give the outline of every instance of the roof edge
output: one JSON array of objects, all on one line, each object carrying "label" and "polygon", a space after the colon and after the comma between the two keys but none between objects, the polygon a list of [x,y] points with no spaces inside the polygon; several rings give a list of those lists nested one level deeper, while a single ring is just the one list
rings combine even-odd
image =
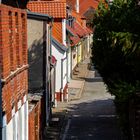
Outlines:
[{"label": "roof edge", "polygon": [[45,20],[53,21],[53,17],[46,14],[36,13],[35,12],[27,11],[27,18],[35,19],[40,20],[44,20],[47,21]]},{"label": "roof edge", "polygon": [[65,46],[57,41],[56,39],[52,37],[52,39],[53,43],[57,45],[58,47],[59,45],[59,48],[63,51],[67,51],[69,49],[65,47],[67,46]]}]

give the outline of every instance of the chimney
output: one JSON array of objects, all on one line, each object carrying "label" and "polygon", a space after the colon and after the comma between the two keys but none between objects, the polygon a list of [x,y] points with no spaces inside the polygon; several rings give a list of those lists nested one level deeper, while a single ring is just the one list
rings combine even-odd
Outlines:
[{"label": "chimney", "polygon": [[79,0],[76,0],[76,12],[79,13]]}]

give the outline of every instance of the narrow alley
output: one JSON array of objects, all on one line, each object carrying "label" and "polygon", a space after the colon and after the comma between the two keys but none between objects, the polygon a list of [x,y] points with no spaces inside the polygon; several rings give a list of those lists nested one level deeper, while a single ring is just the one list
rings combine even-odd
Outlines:
[{"label": "narrow alley", "polygon": [[78,100],[74,100],[70,102],[67,108],[68,111],[67,116],[67,123],[62,136],[61,140],[72,140],[70,139],[79,140],[122,140],[121,136],[120,131],[118,127],[116,116],[115,109],[113,102],[113,98],[106,90],[106,88],[103,82],[102,83],[102,79],[93,69],[88,72],[87,78],[86,76],[85,81],[85,85],[80,99]]}]

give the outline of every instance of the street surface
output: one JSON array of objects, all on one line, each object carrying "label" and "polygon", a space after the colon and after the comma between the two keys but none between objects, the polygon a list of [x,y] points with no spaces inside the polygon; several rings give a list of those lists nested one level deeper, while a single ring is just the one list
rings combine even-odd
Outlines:
[{"label": "street surface", "polygon": [[82,96],[79,100],[74,100],[70,102],[67,109],[68,109],[67,117],[68,119],[62,139],[63,140],[122,140],[119,129],[118,129],[116,116],[115,112],[115,108],[113,102],[113,97],[106,91],[106,87],[102,81],[101,77],[96,73],[94,71],[90,70],[86,78],[85,79],[85,84]]}]

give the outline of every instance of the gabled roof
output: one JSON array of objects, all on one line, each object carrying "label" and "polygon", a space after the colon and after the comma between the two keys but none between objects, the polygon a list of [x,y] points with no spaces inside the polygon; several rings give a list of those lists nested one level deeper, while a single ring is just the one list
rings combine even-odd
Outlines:
[{"label": "gabled roof", "polygon": [[83,27],[76,22],[74,22],[74,29],[78,36],[80,37],[84,37],[86,34],[86,30],[85,32],[84,28],[81,28]]},{"label": "gabled roof", "polygon": [[73,28],[68,25],[66,25],[66,30],[67,28],[68,32],[72,34],[72,36],[77,36],[77,34]]},{"label": "gabled roof", "polygon": [[[99,2],[99,0],[79,0],[79,5],[80,3],[79,8],[79,13],[82,15],[87,11],[89,7],[94,7],[92,8],[97,9]],[[74,10],[75,10],[76,4],[76,0],[67,0],[67,4]]]},{"label": "gabled roof", "polygon": [[27,8],[33,12],[41,13],[43,14],[47,14],[53,16],[55,18],[66,18],[66,1],[64,0],[60,0],[58,1],[32,1],[28,3]]},{"label": "gabled roof", "polygon": [[87,19],[83,16],[82,16],[78,13],[76,11],[72,10],[72,16],[82,25],[84,19]]},{"label": "gabled roof", "polygon": [[74,29],[68,25],[66,27],[68,32],[73,36],[70,36],[70,40],[72,41],[71,44],[71,46],[73,46],[79,43],[80,39]]}]

